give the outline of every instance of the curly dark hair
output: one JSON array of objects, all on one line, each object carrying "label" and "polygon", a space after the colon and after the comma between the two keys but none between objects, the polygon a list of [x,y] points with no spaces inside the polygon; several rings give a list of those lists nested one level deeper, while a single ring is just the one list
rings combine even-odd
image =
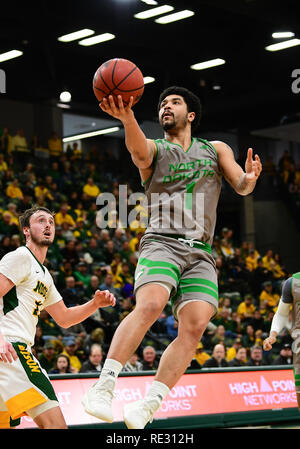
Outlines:
[{"label": "curly dark hair", "polygon": [[195,117],[191,125],[192,132],[194,132],[199,126],[202,115],[202,107],[200,99],[191,91],[183,87],[171,86],[164,90],[160,95],[158,103],[158,112],[160,109],[161,103],[167,96],[172,95],[178,95],[182,96],[184,100],[187,105],[188,112],[195,112]]}]

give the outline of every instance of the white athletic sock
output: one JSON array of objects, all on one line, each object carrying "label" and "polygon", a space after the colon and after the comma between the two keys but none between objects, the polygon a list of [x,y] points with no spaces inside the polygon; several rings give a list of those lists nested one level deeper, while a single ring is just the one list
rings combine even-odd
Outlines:
[{"label": "white athletic sock", "polygon": [[109,377],[110,377],[116,380],[123,366],[121,363],[116,360],[112,359],[106,359],[106,360],[102,369],[101,372],[99,380]]},{"label": "white athletic sock", "polygon": [[160,401],[160,403],[161,403],[163,399],[167,396],[170,390],[165,384],[158,381],[153,381],[153,382],[145,398],[146,399],[153,399],[153,397],[154,397]]}]

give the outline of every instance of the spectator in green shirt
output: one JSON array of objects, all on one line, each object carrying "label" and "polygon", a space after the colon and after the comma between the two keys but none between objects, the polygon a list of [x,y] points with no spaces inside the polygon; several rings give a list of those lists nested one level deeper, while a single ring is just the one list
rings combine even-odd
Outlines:
[{"label": "spectator in green shirt", "polygon": [[90,283],[91,276],[88,272],[87,265],[85,262],[79,262],[79,263],[75,272],[74,270],[74,276],[76,281],[76,285],[81,285],[84,287],[88,287]]},{"label": "spectator in green shirt", "polygon": [[39,359],[39,361],[42,367],[43,368],[48,372],[54,368],[56,364],[56,356],[54,346],[49,340],[44,346],[42,354],[40,354]]}]

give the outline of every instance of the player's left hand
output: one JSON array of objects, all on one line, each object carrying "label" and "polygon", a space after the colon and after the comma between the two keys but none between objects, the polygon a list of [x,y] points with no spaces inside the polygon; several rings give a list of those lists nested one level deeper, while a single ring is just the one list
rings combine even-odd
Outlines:
[{"label": "player's left hand", "polygon": [[116,299],[114,295],[107,290],[102,291],[98,290],[97,290],[94,295],[94,297],[93,299],[99,308],[100,307],[115,306],[116,302]]},{"label": "player's left hand", "polygon": [[272,345],[276,342],[276,337],[272,336],[270,336],[266,338],[263,343],[263,349],[266,351],[268,351],[272,349]]},{"label": "player's left hand", "polygon": [[132,110],[133,102],[133,96],[131,96],[128,105],[125,107],[121,95],[117,95],[116,104],[114,98],[111,94],[107,97],[108,98],[104,97],[102,101],[99,105],[103,112],[105,112],[111,116],[120,120],[124,124],[133,118],[134,114]]},{"label": "player's left hand", "polygon": [[253,182],[257,180],[262,170],[262,165],[259,157],[256,153],[254,159],[253,158],[253,150],[254,149],[250,148],[248,150],[247,157],[245,165],[246,179],[249,182]]}]

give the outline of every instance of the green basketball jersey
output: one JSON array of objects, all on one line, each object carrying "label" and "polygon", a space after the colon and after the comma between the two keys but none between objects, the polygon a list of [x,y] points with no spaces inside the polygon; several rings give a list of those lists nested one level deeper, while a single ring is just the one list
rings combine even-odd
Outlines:
[{"label": "green basketball jersey", "polygon": [[195,239],[210,244],[212,243],[216,220],[216,211],[221,189],[221,173],[218,167],[218,156],[212,144],[206,140],[198,138],[193,138],[189,149],[185,152],[180,145],[169,142],[165,139],[154,140],[157,147],[157,154],[152,175],[144,184],[148,205],[149,220],[146,233],[173,234],[182,235],[189,239]]}]

